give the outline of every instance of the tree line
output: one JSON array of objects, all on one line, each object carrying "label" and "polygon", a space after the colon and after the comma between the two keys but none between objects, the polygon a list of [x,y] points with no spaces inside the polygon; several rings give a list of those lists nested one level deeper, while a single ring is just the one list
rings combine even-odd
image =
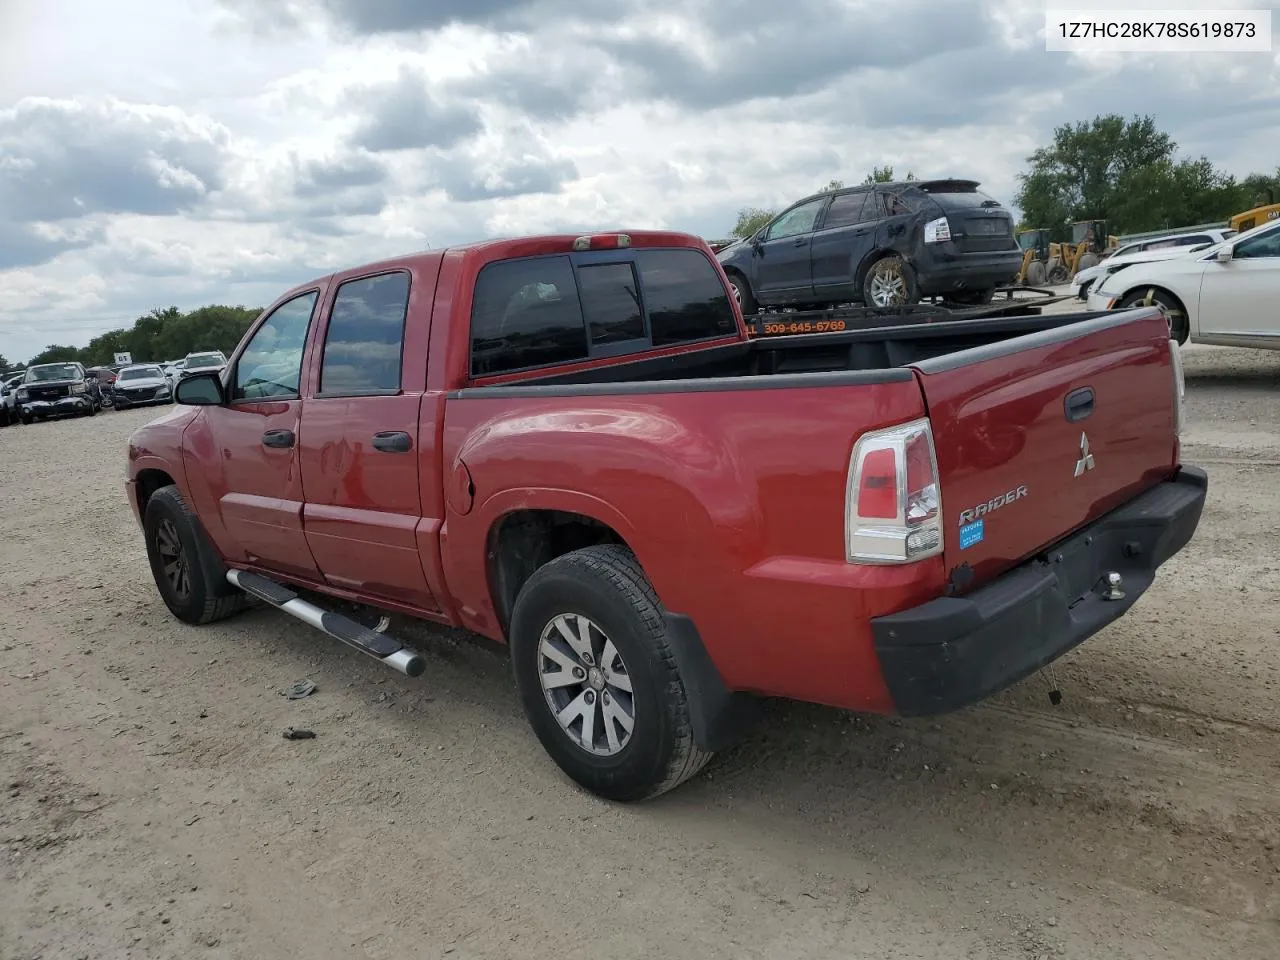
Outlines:
[{"label": "tree line", "polygon": [[[173,306],[155,309],[137,319],[131,327],[112,330],[93,338],[85,347],[50,345],[28,361],[27,365],[55,362],[78,361],[87,367],[110,364],[117,352],[129,352],[134,362],[156,362],[180,359],[194,352],[218,350],[229,356],[262,309],[240,306],[208,305],[186,312]],[[0,355],[0,370],[8,369],[9,363]]]},{"label": "tree line", "polygon": [[[1018,189],[1012,201],[1023,212],[1019,229],[1048,229],[1053,240],[1070,240],[1072,222],[1106,220],[1111,234],[1142,233],[1212,222],[1224,222],[1234,215],[1262,205],[1280,202],[1280,167],[1273,174],[1254,173],[1239,179],[1215,166],[1207,157],[1180,156],[1177,143],[1148,116],[1125,117],[1109,114],[1055,128],[1051,141],[1027,158],[1028,169],[1018,176]],[[741,209],[730,235],[747,238],[776,215],[774,210],[750,207]],[[893,181],[893,167],[882,167],[869,173],[863,183]],[[839,189],[845,184],[835,179],[824,189]]]}]

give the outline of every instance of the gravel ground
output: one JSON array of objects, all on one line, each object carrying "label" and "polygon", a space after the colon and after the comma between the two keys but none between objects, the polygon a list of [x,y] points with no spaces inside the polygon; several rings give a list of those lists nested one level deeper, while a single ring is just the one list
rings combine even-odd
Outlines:
[{"label": "gravel ground", "polygon": [[[1050,707],[1043,680],[1031,680],[976,708],[934,720],[907,722],[776,703],[754,735],[673,794],[645,806],[617,807],[582,794],[558,774],[523,723],[501,650],[452,633],[420,631],[429,673],[417,682],[390,672],[273,611],[260,610],[202,630],[176,624],[158,601],[120,484],[125,439],[153,410],[0,430],[0,959],[241,958],[248,960],[358,958],[952,958],[1274,958],[1280,954],[1280,492],[1280,354],[1187,348],[1190,422],[1185,457],[1211,469],[1211,495],[1198,536],[1126,618],[1059,662],[1063,704]],[[319,684],[312,697],[290,702],[278,692],[303,676]],[[288,724],[317,730],[312,741],[283,741]]]}]

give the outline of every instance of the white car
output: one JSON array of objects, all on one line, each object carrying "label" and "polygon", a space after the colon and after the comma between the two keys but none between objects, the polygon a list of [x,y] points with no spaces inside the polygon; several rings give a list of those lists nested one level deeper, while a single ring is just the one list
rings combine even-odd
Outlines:
[{"label": "white car", "polygon": [[1136,264],[1110,275],[1092,289],[1088,297],[1089,310],[1127,309],[1147,301],[1163,306],[1169,313],[1171,335],[1180,343],[1191,342],[1229,346],[1280,349],[1280,313],[1275,309],[1280,296],[1280,221],[1272,221],[1205,249],[1167,260]]},{"label": "white car", "polygon": [[1119,248],[1114,254],[1095,265],[1079,271],[1071,278],[1072,293],[1081,300],[1085,300],[1091,287],[1100,279],[1135,263],[1158,261],[1183,255],[1198,247],[1202,248],[1220,242],[1236,235],[1237,231],[1224,228],[1211,228],[1206,230],[1148,239],[1127,244]]},{"label": "white car", "polygon": [[227,358],[219,351],[208,351],[189,354],[184,360],[180,376],[185,378],[200,373],[218,373],[227,365]]}]

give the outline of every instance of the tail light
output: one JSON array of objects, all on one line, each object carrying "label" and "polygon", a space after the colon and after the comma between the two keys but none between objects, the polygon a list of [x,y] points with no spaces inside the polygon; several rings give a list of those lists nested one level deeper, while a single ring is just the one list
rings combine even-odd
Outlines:
[{"label": "tail light", "polygon": [[951,231],[948,218],[944,216],[928,222],[924,225],[924,243],[939,243],[951,240]]},{"label": "tail light", "polygon": [[1176,340],[1171,337],[1168,341],[1173,372],[1173,380],[1175,419],[1175,433],[1179,437],[1183,430],[1185,420],[1184,411],[1185,385],[1184,373],[1179,346]]},{"label": "tail light", "polygon": [[855,444],[849,468],[846,509],[846,559],[853,564],[897,564],[913,562],[942,553],[943,545],[939,476],[931,426],[926,418],[899,426],[865,434]]}]

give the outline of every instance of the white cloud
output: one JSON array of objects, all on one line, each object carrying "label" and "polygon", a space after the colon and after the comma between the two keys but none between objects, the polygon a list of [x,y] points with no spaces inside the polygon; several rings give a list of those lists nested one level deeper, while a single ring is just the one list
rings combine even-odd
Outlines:
[{"label": "white cloud", "polygon": [[[1043,51],[1043,3],[1026,0],[735,0],[656,0],[636,8],[567,0],[256,0],[6,0],[0,7],[7,57],[0,61],[0,354],[23,359],[52,341],[81,343],[156,306],[222,302],[260,305],[307,276],[407,251],[490,236],[597,227],[669,227],[720,237],[732,224],[738,207],[783,205],[833,178],[858,181],[872,166],[979,179],[992,194],[1010,203],[1026,157],[1059,125],[1106,112],[1153,114],[1187,153],[1203,154],[1236,175],[1272,170],[1280,109],[1280,69],[1274,56],[1077,58]],[[1191,6],[1177,0],[1127,6]]]}]

